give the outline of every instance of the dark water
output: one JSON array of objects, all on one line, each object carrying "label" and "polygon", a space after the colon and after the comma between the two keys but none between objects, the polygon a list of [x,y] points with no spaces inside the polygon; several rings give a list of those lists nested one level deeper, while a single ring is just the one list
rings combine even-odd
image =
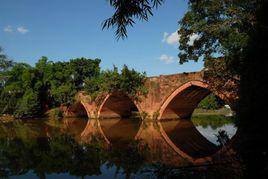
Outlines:
[{"label": "dark water", "polygon": [[136,119],[104,119],[100,120],[92,119],[71,119],[55,120],[41,119],[18,121],[6,123],[0,123],[0,178],[94,178],[207,178],[238,178],[240,175],[239,163],[230,150],[223,150],[222,144],[217,136],[219,132],[224,130],[225,137],[231,138],[236,133],[236,128],[231,119],[227,119],[217,116],[212,117],[197,117],[190,120],[176,120],[160,122],[146,122]]}]

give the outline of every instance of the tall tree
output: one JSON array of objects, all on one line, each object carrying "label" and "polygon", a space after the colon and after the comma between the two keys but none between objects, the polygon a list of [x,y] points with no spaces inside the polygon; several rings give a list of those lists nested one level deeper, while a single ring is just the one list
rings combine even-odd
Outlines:
[{"label": "tall tree", "polygon": [[3,52],[2,48],[0,46],[0,88],[2,88],[7,79],[7,73],[6,75],[7,70],[11,68],[14,64],[12,60],[8,59],[8,58]]},{"label": "tall tree", "polygon": [[1,72],[5,71],[13,65],[13,61],[9,59],[8,58],[3,52],[3,50],[0,46],[0,72]]}]

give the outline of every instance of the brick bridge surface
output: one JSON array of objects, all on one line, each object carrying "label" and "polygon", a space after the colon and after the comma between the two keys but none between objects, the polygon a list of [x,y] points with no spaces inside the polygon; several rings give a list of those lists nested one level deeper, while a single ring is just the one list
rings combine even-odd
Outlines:
[{"label": "brick bridge surface", "polygon": [[81,108],[85,108],[88,118],[102,118],[125,117],[130,116],[135,111],[139,113],[144,118],[158,119],[177,118],[189,118],[194,110],[202,99],[211,93],[209,86],[203,79],[203,72],[193,72],[189,73],[185,73],[168,75],[163,75],[147,78],[145,85],[148,91],[147,96],[140,96],[138,101],[131,98],[124,94],[117,92],[100,97],[93,101],[90,98],[85,92],[80,92],[78,95],[78,102],[67,110],[65,112],[66,115],[81,115],[82,111]]}]

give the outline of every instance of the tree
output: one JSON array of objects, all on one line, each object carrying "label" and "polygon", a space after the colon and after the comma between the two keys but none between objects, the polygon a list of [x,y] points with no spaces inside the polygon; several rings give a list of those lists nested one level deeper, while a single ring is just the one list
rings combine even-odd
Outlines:
[{"label": "tree", "polygon": [[101,72],[100,75],[94,78],[87,78],[85,81],[85,90],[89,93],[92,98],[94,98],[103,93],[123,92],[124,93],[135,99],[137,98],[138,94],[145,95],[147,91],[144,85],[146,78],[146,74],[144,73],[140,73],[136,71],[133,69],[130,70],[126,65],[124,65],[120,73],[117,67],[115,65],[113,69],[114,70],[106,70]]},{"label": "tree", "polygon": [[223,107],[224,103],[218,96],[211,94],[209,95],[201,101],[198,105],[199,108],[206,109],[210,109],[214,110],[219,109],[222,107]]},{"label": "tree", "polygon": [[92,78],[98,76],[100,73],[100,67],[99,67],[101,60],[99,59],[92,60],[90,59],[82,58],[79,58],[75,59],[71,59],[69,64],[70,66],[71,74],[75,84],[78,90],[83,88],[85,77],[90,78]]},{"label": "tree", "polygon": [[[0,95],[0,114],[16,114],[17,117],[32,117],[36,114],[42,114],[49,109],[62,105],[70,105],[74,100],[75,94],[84,88],[85,78],[90,79],[99,75],[100,71],[100,66],[99,68],[100,60],[98,59],[91,59],[81,58],[73,59],[67,62],[57,62],[55,63],[51,61],[46,57],[41,57],[33,68],[30,65],[22,63],[17,63],[7,68],[7,65],[2,65],[0,75],[5,76],[5,80],[1,82]],[[32,105],[28,104],[30,102],[34,103]],[[6,62],[1,64],[7,64]]]},{"label": "tree", "polygon": [[3,52],[2,48],[0,46],[0,90],[1,90],[5,83],[7,78],[7,74],[6,73],[8,70],[9,69],[14,65],[13,61],[9,59],[8,58]]},{"label": "tree", "polygon": [[[206,59],[217,56],[223,56],[227,62],[234,63],[233,59],[236,58],[235,61],[237,65],[243,58],[245,50],[247,46],[249,38],[249,31],[252,29],[255,22],[255,18],[253,13],[256,5],[256,1],[246,0],[233,1],[219,0],[212,0],[196,1],[192,0],[189,4],[189,10],[179,22],[181,26],[177,33],[180,35],[179,46],[180,51],[179,54],[180,63],[183,63],[192,60],[196,61],[202,57],[206,60]],[[188,43],[194,34],[195,37],[192,43]],[[235,69],[236,72],[239,69]]]},{"label": "tree", "polygon": [[15,116],[20,118],[31,117],[40,117],[38,116],[42,114],[42,109],[40,103],[39,98],[37,93],[31,90],[27,90],[24,94],[22,98],[19,100],[17,105],[16,106]]},{"label": "tree", "polygon": [[141,20],[143,20],[148,21],[149,17],[153,15],[152,10],[162,4],[164,0],[138,0],[140,1],[132,0],[109,0],[110,5],[115,8],[115,12],[112,17],[111,17],[107,19],[103,22],[103,29],[106,28],[115,27],[116,29],[115,33],[117,38],[117,39],[122,38],[124,38],[123,39],[127,37],[127,26],[133,26],[135,23],[135,18]]},{"label": "tree", "polygon": [[[83,89],[85,84],[86,79],[89,80],[93,79],[98,77],[100,73],[100,69],[99,65],[101,61],[100,59],[94,59],[78,58],[76,59],[71,59],[70,62],[57,62],[53,64],[53,77],[49,80],[51,88],[50,89],[50,94],[53,99],[54,105],[58,106],[59,105],[64,104],[69,105],[73,102],[75,94],[79,91]],[[96,84],[92,84],[90,85],[94,85]]]},{"label": "tree", "polygon": [[[223,65],[215,65],[213,70],[209,72],[211,77],[221,78],[223,82],[227,77],[233,83],[239,81],[233,86],[237,85],[239,90],[237,93],[239,97],[236,109],[237,114],[238,136],[237,144],[239,153],[241,155],[246,167],[245,176],[261,176],[268,164],[267,156],[262,152],[268,150],[268,145],[265,138],[266,130],[264,127],[264,119],[260,116],[265,116],[264,109],[261,104],[265,104],[268,98],[267,89],[263,84],[268,84],[267,63],[262,60],[267,58],[267,46],[264,40],[267,35],[267,23],[264,19],[267,6],[267,1],[243,0],[234,1],[210,0],[203,1],[191,1],[189,10],[180,22],[181,26],[179,31],[180,37],[179,57],[181,63],[191,60],[197,60],[203,57],[207,66],[212,66],[208,60],[212,57],[222,56],[213,62],[217,64]],[[197,34],[198,38],[194,41],[192,45],[187,42],[193,34]],[[225,82],[214,86],[225,88]],[[214,70],[223,66],[222,70]],[[253,124],[252,121],[259,121]]]},{"label": "tree", "polygon": [[235,110],[237,105],[239,92],[240,77],[235,73],[234,73],[229,69],[228,65],[224,59],[219,57],[217,58],[210,58],[205,60],[204,67],[204,79],[209,85],[210,90],[217,93],[217,95],[220,95],[221,97],[225,102],[227,104],[231,105],[232,109]]},{"label": "tree", "polygon": [[8,114],[14,114],[16,108],[15,108],[19,100],[23,95],[26,89],[24,87],[25,84],[23,80],[23,74],[32,67],[28,65],[23,63],[16,63],[10,70],[5,72],[6,79],[5,80],[4,86],[2,88],[0,96],[0,105],[1,109],[0,113],[3,114],[3,113]]},{"label": "tree", "polygon": [[12,67],[13,63],[13,61],[9,59],[8,58],[3,52],[2,48],[0,46],[0,72],[1,72],[5,71],[11,67]]},{"label": "tree", "polygon": [[51,91],[51,95],[52,95],[54,100],[57,105],[57,106],[62,105],[67,105],[67,106],[73,103],[74,101],[74,97],[77,92],[74,88],[75,86],[74,84],[70,83],[66,83],[59,86],[60,87],[52,88]]},{"label": "tree", "polygon": [[267,122],[265,117],[267,108],[265,104],[268,99],[268,93],[267,89],[268,79],[268,67],[267,58],[268,48],[266,39],[268,39],[267,29],[268,29],[267,15],[268,1],[266,0],[262,0],[256,5],[254,14],[256,18],[256,22],[251,30],[249,34],[249,41],[242,67],[241,68],[241,77],[239,97],[240,96],[237,110],[237,114],[239,118],[237,122],[240,138],[238,145],[240,150],[239,150],[247,168],[246,172],[247,176],[253,177],[260,176],[259,178],[267,178],[268,159],[267,154],[268,149],[267,134]]}]

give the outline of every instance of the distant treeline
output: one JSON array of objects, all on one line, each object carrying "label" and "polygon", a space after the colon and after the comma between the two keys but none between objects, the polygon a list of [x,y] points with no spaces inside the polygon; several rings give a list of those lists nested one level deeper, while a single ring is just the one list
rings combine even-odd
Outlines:
[{"label": "distant treeline", "polygon": [[35,117],[43,114],[48,110],[63,105],[67,106],[72,104],[78,91],[87,91],[90,96],[95,97],[101,93],[117,91],[122,91],[133,97],[139,92],[145,93],[146,91],[143,85],[146,77],[145,73],[140,73],[124,65],[120,73],[117,67],[115,67],[111,70],[100,70],[100,59],[91,59],[83,58],[71,59],[70,61],[58,62],[49,61],[47,57],[42,57],[33,67],[25,63],[15,63],[0,52],[0,114],[9,114],[19,118],[28,117]]}]

